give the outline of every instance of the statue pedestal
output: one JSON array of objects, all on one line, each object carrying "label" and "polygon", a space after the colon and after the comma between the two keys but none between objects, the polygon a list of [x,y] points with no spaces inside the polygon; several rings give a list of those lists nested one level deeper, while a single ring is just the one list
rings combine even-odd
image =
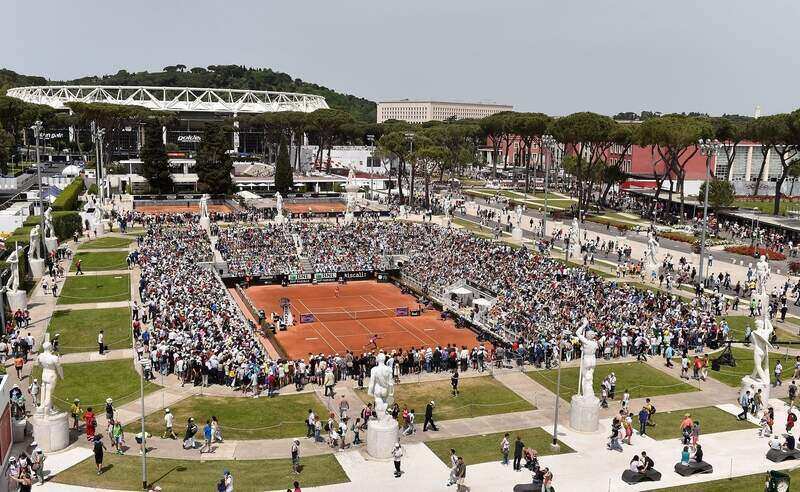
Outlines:
[{"label": "statue pedestal", "polygon": [[571,398],[570,419],[570,427],[576,431],[589,433],[598,431],[599,427],[599,415],[600,405],[599,400],[596,396],[587,397],[575,395]]},{"label": "statue pedestal", "polygon": [[27,425],[28,424],[27,419],[23,418],[24,419],[12,419],[12,439],[14,443],[24,442]]},{"label": "statue pedestal", "polygon": [[279,224],[283,224],[286,223],[286,217],[281,213],[277,214],[274,219],[275,223]]},{"label": "statue pedestal", "polygon": [[30,259],[29,262],[31,274],[34,279],[39,279],[43,277],[44,271],[44,259]]},{"label": "statue pedestal", "polygon": [[210,232],[210,218],[208,217],[202,217],[199,219],[199,223],[202,228],[208,232]]},{"label": "statue pedestal", "polygon": [[47,250],[48,254],[49,253],[56,250],[58,246],[58,242],[57,238],[53,237],[49,237],[44,239],[45,246]]},{"label": "statue pedestal", "polygon": [[17,290],[15,291],[8,291],[6,295],[9,303],[9,307],[12,313],[17,310],[23,310],[23,311],[27,309],[27,295],[25,291],[21,290]]},{"label": "statue pedestal", "polygon": [[346,224],[350,224],[355,220],[353,212],[349,211],[345,213],[344,219],[344,223]]},{"label": "statue pedestal", "polygon": [[94,230],[96,237],[103,237],[106,233],[107,230],[105,224],[101,221],[97,221],[94,226]]},{"label": "statue pedestal", "polygon": [[366,439],[367,449],[367,453],[372,457],[378,459],[387,459],[391,457],[395,445],[398,441],[398,437],[399,431],[397,421],[390,418],[379,420],[369,420]]},{"label": "statue pedestal", "polygon": [[513,228],[512,235],[512,239],[515,241],[522,241],[523,237],[523,230],[518,226],[517,226]]},{"label": "statue pedestal", "polygon": [[749,375],[742,378],[739,395],[743,395],[746,391],[750,391],[750,397],[753,398],[760,388],[762,394],[761,401],[764,408],[768,405],[768,401],[770,397],[770,383],[758,381],[754,379]]},{"label": "statue pedestal", "polygon": [[69,417],[66,412],[49,415],[44,415],[36,412],[32,418],[33,432],[34,439],[43,450],[46,453],[59,451],[66,448],[69,444]]},{"label": "statue pedestal", "polygon": [[407,211],[405,205],[401,205],[399,209],[399,217],[404,219],[407,218]]}]

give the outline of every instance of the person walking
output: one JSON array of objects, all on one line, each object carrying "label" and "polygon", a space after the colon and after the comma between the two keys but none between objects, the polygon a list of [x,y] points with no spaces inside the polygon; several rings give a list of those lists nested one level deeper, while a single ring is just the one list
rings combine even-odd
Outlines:
[{"label": "person walking", "polygon": [[222,443],[223,439],[221,431],[221,427],[219,424],[217,417],[212,415],[211,421],[212,433],[212,438],[213,442],[217,442]]},{"label": "person walking", "polygon": [[339,418],[342,419],[346,419],[347,417],[347,412],[349,411],[350,407],[349,403],[347,400],[345,395],[343,394],[339,403]]},{"label": "person walking", "polygon": [[433,417],[433,410],[435,406],[434,400],[431,400],[426,406],[425,414],[425,418],[423,428],[423,432],[427,432],[429,424],[433,431],[439,431],[435,424]]},{"label": "person walking", "polygon": [[457,492],[464,492],[470,489],[465,485],[466,469],[466,465],[464,462],[463,457],[458,457],[456,467],[455,465],[456,472],[456,476]]},{"label": "person walking", "polygon": [[177,436],[174,431],[173,426],[174,428],[174,416],[169,408],[166,408],[164,418],[165,430],[162,436],[162,439],[166,439],[168,435],[172,440],[177,439]]},{"label": "person walking", "polygon": [[450,465],[451,463],[450,470],[448,480],[445,486],[450,486],[456,483],[457,479],[457,471],[458,457],[454,448],[450,448]]},{"label": "person walking", "polygon": [[93,450],[96,467],[97,475],[99,475],[102,473],[102,469],[104,454],[106,448],[101,439],[101,435],[93,436]]},{"label": "person walking", "polygon": [[403,449],[398,441],[393,448],[392,455],[395,470],[394,473],[394,477],[398,478],[402,475],[401,466],[401,460],[403,456]]},{"label": "person walking", "polygon": [[82,275],[84,274],[82,270],[82,260],[79,258],[77,258],[76,261],[76,271],[75,275]]},{"label": "person walking", "polygon": [[39,485],[43,485],[44,481],[44,468],[45,456],[43,452],[42,448],[37,446],[34,451],[32,455],[32,460],[31,468],[36,476]]},{"label": "person walking", "polygon": [[306,420],[307,428],[307,438],[313,438],[315,433],[314,429],[315,425],[315,421],[316,417],[312,409],[308,409],[308,415]]},{"label": "person walking", "polygon": [[70,411],[71,416],[73,420],[73,426],[72,426],[75,431],[79,431],[79,424],[84,412],[80,404],[80,400],[77,398],[75,398],[71,406]]},{"label": "person walking", "polygon": [[736,417],[740,420],[746,420],[749,407],[751,403],[750,392],[748,389],[744,394],[742,394],[739,400],[740,405],[743,411]]},{"label": "person walking", "polygon": [[790,409],[794,406],[794,404],[797,394],[797,390],[798,388],[796,384],[795,380],[792,380],[789,387],[788,388],[788,397]]},{"label": "person walking", "polygon": [[501,464],[507,466],[509,463],[509,456],[510,446],[509,437],[509,433],[505,433],[500,446],[502,457]]},{"label": "person walking", "polygon": [[98,348],[99,355],[103,355],[104,351],[104,331],[100,330],[97,338]]},{"label": "person walking", "polygon": [[200,450],[200,454],[203,454],[204,449],[208,449],[208,453],[212,453],[212,445],[211,447],[213,433],[211,424],[211,420],[207,420],[205,425],[203,429],[204,437],[204,442],[203,446],[201,446]]},{"label": "person walking", "polygon": [[298,439],[294,439],[291,446],[290,453],[291,453],[292,471],[293,474],[300,474],[300,457],[299,452],[300,442]]},{"label": "person walking", "polygon": [[780,360],[778,360],[775,365],[774,371],[775,379],[774,387],[781,386],[782,386],[781,375],[782,377],[782,369],[783,371],[782,365]]},{"label": "person walking", "polygon": [[459,376],[458,371],[454,371],[452,376],[451,377],[451,381],[452,393],[453,397],[455,397],[459,396],[459,392],[458,388],[459,382]]},{"label": "person walking", "polygon": [[647,408],[643,406],[638,414],[639,426],[640,437],[646,435],[646,428],[648,424],[649,418],[649,412]]},{"label": "person walking", "polygon": [[83,414],[83,418],[85,425],[85,429],[88,441],[92,442],[92,441],[95,436],[95,431],[97,423],[92,407],[88,407],[86,412]]},{"label": "person walking", "polygon": [[517,435],[515,440],[514,447],[513,470],[517,471],[521,471],[521,461],[523,453],[524,447],[524,443],[519,435]]}]

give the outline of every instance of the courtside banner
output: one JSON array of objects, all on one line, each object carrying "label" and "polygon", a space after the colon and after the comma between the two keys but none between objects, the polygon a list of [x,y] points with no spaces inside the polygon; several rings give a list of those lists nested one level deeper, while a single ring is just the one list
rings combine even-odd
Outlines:
[{"label": "courtside banner", "polygon": [[314,315],[310,313],[300,314],[300,323],[312,323],[316,321],[316,319]]},{"label": "courtside banner", "polygon": [[337,281],[350,280],[360,280],[369,279],[373,277],[373,271],[353,271],[349,272],[339,272],[337,275]]},{"label": "courtside banner", "polygon": [[314,281],[319,282],[333,282],[337,281],[337,273],[333,272],[318,272],[314,274]]},{"label": "courtside banner", "polygon": [[408,307],[398,307],[396,308],[395,309],[395,315],[399,317],[402,316],[407,316],[409,315],[409,311]]},{"label": "courtside banner", "polygon": [[311,283],[313,279],[313,275],[309,273],[305,273],[303,274],[291,274],[287,275],[287,282],[291,284]]}]

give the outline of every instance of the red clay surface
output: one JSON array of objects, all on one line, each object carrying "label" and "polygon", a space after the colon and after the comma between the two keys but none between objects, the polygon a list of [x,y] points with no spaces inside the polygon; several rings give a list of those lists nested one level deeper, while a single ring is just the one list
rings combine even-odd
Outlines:
[{"label": "red clay surface", "polygon": [[346,211],[346,205],[338,202],[304,202],[302,203],[296,203],[284,204],[284,208],[288,211],[294,214],[313,212],[342,212]]},{"label": "red clay surface", "polygon": [[[154,205],[134,204],[134,209],[139,212],[147,214],[166,214],[192,212],[199,212],[199,203],[193,203],[187,204],[184,202],[171,202],[173,203]],[[226,204],[209,204],[208,207],[209,211],[226,213],[232,211],[232,208]]]},{"label": "red clay surface", "polygon": [[[418,306],[415,298],[404,294],[392,284],[369,281],[351,281],[344,285],[331,283],[315,285],[294,285],[287,287],[276,285],[250,287],[246,292],[254,304],[268,314],[272,312],[282,313],[279,302],[282,297],[290,298],[295,316],[295,325],[277,333],[276,339],[290,359],[306,358],[310,353],[343,354],[348,350],[359,353],[375,349],[369,344],[370,335],[378,334],[378,349],[389,350],[401,348],[436,346],[450,344],[474,346],[478,343],[475,334],[468,329],[458,329],[451,320],[441,321],[439,311],[432,309],[427,310],[417,317],[410,316],[366,319],[327,321],[300,324],[297,313],[303,312],[359,311],[403,307],[414,309]],[[339,298],[334,292],[339,285]]]}]

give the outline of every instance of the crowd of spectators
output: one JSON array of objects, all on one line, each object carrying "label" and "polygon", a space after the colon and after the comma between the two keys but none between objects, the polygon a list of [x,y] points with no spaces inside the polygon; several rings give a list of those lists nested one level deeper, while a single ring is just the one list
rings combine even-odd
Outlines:
[{"label": "crowd of spectators", "polygon": [[229,227],[219,228],[217,248],[226,260],[231,274],[237,276],[293,273],[299,271],[300,267],[299,259],[294,241],[287,228],[281,225],[267,225],[260,228],[236,223]]}]

